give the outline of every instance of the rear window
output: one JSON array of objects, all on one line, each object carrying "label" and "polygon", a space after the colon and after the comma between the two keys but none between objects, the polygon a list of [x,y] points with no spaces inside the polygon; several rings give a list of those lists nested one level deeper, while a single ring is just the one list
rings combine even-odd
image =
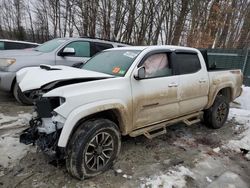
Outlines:
[{"label": "rear window", "polygon": [[177,64],[177,69],[176,73],[179,74],[189,74],[194,73],[201,69],[201,67],[199,59],[197,55],[198,54],[192,53],[176,53],[174,57],[174,63]]}]

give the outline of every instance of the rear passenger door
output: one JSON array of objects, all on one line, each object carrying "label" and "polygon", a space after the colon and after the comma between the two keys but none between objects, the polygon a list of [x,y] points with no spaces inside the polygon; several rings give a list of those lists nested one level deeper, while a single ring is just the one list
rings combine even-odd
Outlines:
[{"label": "rear passenger door", "polygon": [[209,84],[208,73],[206,69],[205,64],[201,64],[197,52],[195,51],[176,50],[175,53],[172,53],[172,58],[177,67],[176,68],[176,74],[179,75],[179,99],[180,115],[185,115],[194,112],[202,110],[208,101],[208,96]]}]

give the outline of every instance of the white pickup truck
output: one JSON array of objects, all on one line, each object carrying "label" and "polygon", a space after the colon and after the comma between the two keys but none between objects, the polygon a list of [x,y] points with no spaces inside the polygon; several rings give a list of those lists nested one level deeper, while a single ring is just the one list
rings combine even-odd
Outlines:
[{"label": "white pickup truck", "polygon": [[133,137],[143,135],[150,139],[166,132],[166,126],[179,122],[183,122],[189,125],[199,122],[202,117],[206,125],[212,128],[221,128],[227,119],[229,108],[229,103],[241,94],[242,74],[240,70],[210,70],[207,62],[199,50],[192,48],[172,46],[147,46],[143,47],[126,47],[106,50],[93,57],[80,69],[62,66],[49,66],[43,65],[39,67],[23,69],[17,73],[17,80],[21,89],[25,93],[32,93],[38,97],[35,106],[36,114],[30,122],[30,127],[20,137],[20,141],[26,144],[35,143],[43,150],[51,150],[56,152],[57,156],[65,158],[68,172],[77,178],[82,179],[94,176],[108,169],[119,153],[121,144],[121,135],[129,135]]}]

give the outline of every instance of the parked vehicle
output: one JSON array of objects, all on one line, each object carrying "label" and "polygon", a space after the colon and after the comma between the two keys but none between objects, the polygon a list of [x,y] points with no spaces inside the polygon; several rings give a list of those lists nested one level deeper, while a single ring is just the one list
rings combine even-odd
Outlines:
[{"label": "parked vehicle", "polygon": [[33,67],[41,65],[39,64],[58,65],[62,65],[78,67],[82,65],[82,63],[86,61],[95,54],[105,49],[117,47],[128,46],[124,44],[97,39],[85,38],[58,38],[47,42],[29,51],[25,50],[10,50],[6,51],[0,55],[0,90],[11,91],[19,102],[25,104],[32,104],[32,100],[31,97],[27,97],[20,92],[16,83],[16,72],[21,69],[25,67]]},{"label": "parked vehicle", "polygon": [[222,127],[227,119],[229,110],[229,103],[241,94],[242,78],[241,70],[210,70],[200,51],[193,48],[170,46],[153,46],[149,47],[132,47],[116,48],[103,51],[91,59],[80,69],[75,69],[63,66],[45,66],[23,69],[17,73],[17,79],[22,91],[28,93],[34,91],[40,96],[35,105],[36,114],[30,122],[30,128],[24,131],[20,138],[21,142],[27,144],[36,143],[43,151],[55,151],[57,155],[66,159],[66,165],[69,173],[76,178],[83,179],[97,175],[110,168],[119,153],[121,145],[121,135],[128,135],[132,137],[143,135],[150,139],[166,133],[166,126],[179,122],[183,122],[189,125],[199,122],[202,117],[206,125],[215,129]]},{"label": "parked vehicle", "polygon": [[10,50],[21,49],[34,48],[38,46],[40,45],[37,43],[28,42],[24,41],[20,41],[10,40],[4,39],[0,39],[0,51],[3,50]]}]

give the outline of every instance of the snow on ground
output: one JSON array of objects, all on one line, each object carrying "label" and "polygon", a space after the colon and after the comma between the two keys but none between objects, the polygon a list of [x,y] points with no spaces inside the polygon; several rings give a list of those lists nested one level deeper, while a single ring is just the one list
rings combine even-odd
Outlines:
[{"label": "snow on ground", "polygon": [[193,173],[187,168],[183,166],[179,166],[174,169],[170,170],[165,174],[159,174],[161,175],[151,177],[146,179],[146,183],[141,185],[140,187],[143,188],[147,187],[154,188],[162,187],[163,188],[173,188],[171,187],[180,188],[185,187],[186,182],[185,177],[190,176],[188,177],[192,177]]},{"label": "snow on ground", "polygon": [[238,104],[239,103],[241,109],[233,108],[230,109],[229,118],[230,119],[232,119],[236,121],[236,126],[235,128],[237,131],[240,130],[243,132],[239,135],[239,138],[234,140],[229,141],[229,143],[224,146],[226,148],[237,152],[241,152],[241,149],[244,149],[250,151],[250,87],[244,87],[243,90],[243,92],[241,96],[235,100]]},{"label": "snow on ground", "polygon": [[[205,156],[204,160],[199,162],[194,169],[189,169],[183,166],[180,166],[165,173],[160,172],[160,175],[155,175],[149,178],[146,178],[144,183],[139,186],[143,188],[150,187],[155,188],[153,187],[173,188],[171,187],[181,188],[186,186],[186,182],[185,178],[188,176],[197,179],[202,179],[202,177],[206,177],[206,181],[210,183],[213,181],[206,175],[209,171],[204,169],[213,168],[217,168],[218,173],[221,169],[222,171],[219,173],[223,173],[223,170],[220,165],[220,162],[216,163],[213,158],[210,159],[209,157]],[[243,149],[250,151],[250,87],[243,87],[243,91],[242,95],[235,100],[238,108],[231,108],[230,110],[228,120],[234,120],[236,125],[234,130],[242,131],[239,138],[230,141],[223,147],[240,153],[242,148]],[[234,184],[229,182],[231,186]],[[226,173],[223,177],[229,174]],[[201,174],[202,171],[205,174]],[[245,185],[243,181],[244,187]]]},{"label": "snow on ground", "polygon": [[240,107],[241,109],[250,110],[250,87],[243,87],[243,91],[240,97],[239,97],[234,101],[240,104]]},{"label": "snow on ground", "polygon": [[[0,152],[1,150],[0,157],[0,168],[1,166],[5,168],[14,166],[18,160],[19,160],[24,157],[29,149],[29,146],[19,143],[19,134],[18,134],[21,130],[23,128],[28,125],[27,124],[31,117],[31,114],[26,113],[24,114],[20,114],[17,116],[5,116],[4,114],[0,114],[0,133],[2,132],[4,133],[0,135]],[[4,134],[5,130],[8,130],[8,132]]]},{"label": "snow on ground", "polygon": [[241,149],[244,149],[250,151],[250,110],[236,109],[232,108],[231,110],[230,108],[230,117],[235,120],[237,124],[236,126],[236,130],[240,129],[244,131],[239,135],[239,136],[238,140],[232,140],[225,146],[228,150],[229,149],[233,150],[237,152],[241,152]]},{"label": "snow on ground", "polygon": [[27,125],[29,121],[30,120],[32,115],[28,113],[20,114],[17,115],[19,116],[5,116],[4,114],[0,113],[0,130],[3,129],[11,128],[16,126],[20,126]]},{"label": "snow on ground", "polygon": [[19,143],[19,137],[15,138],[16,137],[12,137],[6,136],[8,137],[4,137],[0,138],[0,148],[1,152],[0,157],[0,165],[6,168],[8,167],[12,167],[16,162],[24,157],[29,149],[29,146]]}]

